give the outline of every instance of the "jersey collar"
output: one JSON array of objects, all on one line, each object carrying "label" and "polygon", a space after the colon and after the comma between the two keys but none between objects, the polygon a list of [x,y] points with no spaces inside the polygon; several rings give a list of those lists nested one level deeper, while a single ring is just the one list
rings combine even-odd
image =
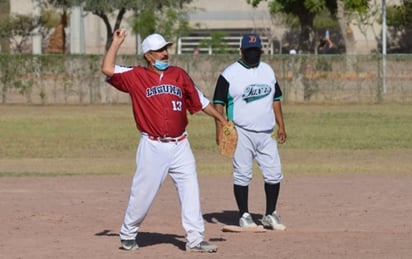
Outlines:
[{"label": "jersey collar", "polygon": [[240,64],[247,69],[250,69],[255,68],[259,66],[259,62],[257,65],[253,66],[251,66],[246,63],[241,59],[239,59],[238,62]]}]

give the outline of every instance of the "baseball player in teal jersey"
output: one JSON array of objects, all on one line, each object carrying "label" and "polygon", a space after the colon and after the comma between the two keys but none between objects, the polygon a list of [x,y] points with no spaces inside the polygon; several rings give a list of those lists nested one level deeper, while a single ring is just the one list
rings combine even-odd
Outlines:
[{"label": "baseball player in teal jersey", "polygon": [[[221,73],[217,81],[213,101],[215,107],[221,114],[226,113],[226,118],[234,122],[238,135],[238,141],[233,160],[233,167],[234,195],[239,211],[239,227],[257,227],[249,211],[248,204],[248,194],[253,172],[253,160],[256,160],[264,179],[264,186],[266,197],[266,210],[261,222],[265,228],[280,230],[287,229],[280,221],[279,215],[276,209],[280,187],[280,183],[283,177],[277,143],[284,143],[287,137],[285,129],[281,104],[282,93],[273,70],[267,63],[260,61],[262,50],[261,38],[256,34],[245,34],[242,39],[240,51],[242,55],[241,59],[230,65]],[[216,120],[216,132],[219,136],[222,125]],[[277,123],[277,140],[271,136]]]},{"label": "baseball player in teal jersey", "polygon": [[181,215],[182,225],[186,233],[186,250],[192,252],[216,252],[218,247],[205,241],[204,232],[204,223],[201,212],[197,174],[194,156],[191,149],[186,130],[188,123],[187,114],[202,111],[218,120],[223,124],[227,123],[224,117],[218,113],[195,85],[191,78],[182,68],[175,66],[169,66],[168,57],[168,48],[172,43],[166,41],[160,34],[151,34],[142,41],[142,47],[147,66],[124,67],[116,66],[115,61],[117,53],[126,36],[124,31],[116,30],[113,36],[113,41],[103,60],[102,71],[107,77],[107,82],[121,91],[130,95],[136,127],[141,134],[136,154],[136,170],[132,183],[128,205],[125,212],[124,220],[119,233],[122,248],[126,250],[134,250],[138,249],[136,237],[145,218],[163,182],[168,175],[172,178],[176,188],[181,206]]}]

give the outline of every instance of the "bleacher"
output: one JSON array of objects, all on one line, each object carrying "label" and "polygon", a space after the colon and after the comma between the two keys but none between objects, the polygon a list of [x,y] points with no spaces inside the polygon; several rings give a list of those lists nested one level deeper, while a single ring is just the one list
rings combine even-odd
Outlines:
[{"label": "bleacher", "polygon": [[[233,53],[238,53],[239,51],[241,36],[227,36],[222,38],[222,42],[220,42],[218,46],[213,46],[206,44],[213,38],[210,36],[189,36],[185,37],[179,37],[177,44],[177,54],[208,54],[210,55],[220,53]],[[273,54],[273,44],[269,41],[267,37],[261,36],[263,48],[265,54]]]}]

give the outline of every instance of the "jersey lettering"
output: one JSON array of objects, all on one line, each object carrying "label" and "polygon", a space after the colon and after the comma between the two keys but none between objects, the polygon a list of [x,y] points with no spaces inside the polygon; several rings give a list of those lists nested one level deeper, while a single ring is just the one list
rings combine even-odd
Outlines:
[{"label": "jersey lettering", "polygon": [[182,102],[180,101],[172,101],[173,111],[182,111]]},{"label": "jersey lettering", "polygon": [[246,87],[242,96],[242,99],[246,101],[247,103],[263,98],[267,96],[271,93],[271,88],[269,85],[261,84],[253,84]]},{"label": "jersey lettering", "polygon": [[146,91],[146,97],[151,97],[155,95],[164,94],[172,94],[177,96],[180,98],[182,98],[182,91],[179,87],[172,85],[161,85],[157,86],[152,86],[151,88],[147,88]]}]

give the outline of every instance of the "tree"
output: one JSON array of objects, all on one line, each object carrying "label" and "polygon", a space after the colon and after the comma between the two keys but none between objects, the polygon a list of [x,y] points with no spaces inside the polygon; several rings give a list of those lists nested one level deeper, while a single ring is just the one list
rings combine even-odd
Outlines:
[{"label": "tree", "polygon": [[134,32],[139,34],[143,38],[155,32],[162,34],[166,39],[171,39],[172,37],[187,34],[191,29],[189,25],[188,19],[188,15],[189,9],[185,8],[181,8],[177,9],[172,7],[163,7],[161,10],[152,8],[147,9],[142,11],[131,19],[131,24]]},{"label": "tree", "polygon": [[1,37],[9,39],[12,46],[17,52],[21,53],[25,51],[27,47],[27,42],[30,38],[32,32],[35,27],[32,22],[32,17],[28,15],[22,15],[18,14],[18,15],[9,16],[8,19],[4,19],[1,25],[0,24]]},{"label": "tree", "polygon": [[[106,49],[108,49],[112,41],[112,36],[114,31],[120,28],[122,22],[127,11],[131,11],[136,16],[143,14],[149,10],[165,10],[168,8],[182,9],[188,3],[192,2],[192,0],[136,0],[132,1],[128,0],[115,0],[117,1],[109,0],[43,0],[50,4],[57,7],[68,8],[75,5],[83,5],[84,10],[93,14],[101,18],[106,28]],[[110,16],[115,15],[115,20],[112,26]]]},{"label": "tree", "polygon": [[225,43],[224,39],[227,35],[227,33],[218,31],[214,32],[211,32],[211,35],[209,39],[205,39],[200,42],[199,47],[202,48],[209,48],[209,50],[213,51],[214,54],[227,54],[231,53],[234,54],[238,52],[238,50],[230,50],[227,43]]},{"label": "tree", "polygon": [[32,35],[32,33],[35,28],[39,28],[39,30],[45,40],[49,33],[51,28],[56,25],[58,21],[56,19],[52,19],[53,15],[51,12],[45,10],[37,23],[33,23],[33,19],[32,15],[25,15],[19,14],[11,15],[3,17],[0,26],[0,38],[7,39],[7,44],[12,47],[14,51],[21,53],[29,51],[30,46],[28,46],[28,42]]},{"label": "tree", "polygon": [[[341,24],[345,25],[349,23],[357,27],[359,31],[364,37],[364,39],[367,45],[367,49],[370,49],[369,46],[368,32],[372,32],[374,37],[372,40],[378,40],[377,32],[374,28],[374,25],[380,20],[381,12],[381,6],[380,4],[381,0],[370,0],[365,3],[353,0],[347,0],[343,2],[343,10],[342,15],[338,17],[342,22]],[[342,28],[343,33],[345,31],[352,32],[348,24],[348,28]],[[354,43],[354,39],[352,39],[352,43]],[[353,38],[353,35],[347,35],[350,36]],[[349,53],[353,53],[350,50]]]},{"label": "tree", "polygon": [[388,52],[395,52],[408,53],[412,52],[412,37],[410,36],[412,31],[412,2],[407,0],[403,0],[399,5],[389,6],[387,8],[387,17],[388,33],[389,35],[388,40],[389,44],[388,48]]},{"label": "tree", "polygon": [[[4,23],[4,19],[6,19],[10,14],[10,0],[0,0],[0,24]],[[7,37],[0,37],[0,48],[1,52],[5,52],[7,53],[10,51],[10,47],[9,40]]]},{"label": "tree", "polygon": [[403,0],[400,5],[388,6],[387,9],[387,22],[388,26],[391,26],[398,27],[398,29],[411,28],[412,26],[412,2],[409,0]]},{"label": "tree", "polygon": [[50,9],[46,10],[42,10],[40,19],[33,23],[33,17],[31,14],[27,15],[19,14],[12,14],[1,17],[0,28],[0,38],[5,40],[5,44],[10,48],[11,47],[13,51],[21,53],[30,51],[30,47],[28,43],[35,29],[39,29],[38,30],[44,40],[43,45],[46,43],[51,30],[53,28],[59,23],[59,15],[53,10]]},{"label": "tree", "polygon": [[[291,17],[295,17],[298,19],[300,26],[299,49],[303,51],[312,51],[315,47],[316,43],[315,41],[314,26],[313,26],[316,15],[321,14],[326,8],[331,14],[335,14],[337,10],[336,0],[325,0],[321,1],[315,0],[270,0],[269,5],[271,15],[278,14],[280,13]],[[247,0],[253,7],[257,7],[261,1],[268,1],[266,0]]]},{"label": "tree", "polygon": [[[353,12],[363,12],[367,10],[368,6],[368,0],[345,0],[341,1],[337,0],[321,0],[323,1],[315,0],[269,0],[269,4],[270,13],[273,15],[278,14],[282,14],[292,18],[295,17],[298,19],[300,27],[299,48],[304,51],[310,51],[314,49],[316,45],[315,30],[314,24],[315,18],[328,12],[332,17],[336,17],[338,9],[338,2],[343,2],[346,10]],[[248,0],[246,1],[254,7],[258,6],[260,2],[268,0]]]}]

